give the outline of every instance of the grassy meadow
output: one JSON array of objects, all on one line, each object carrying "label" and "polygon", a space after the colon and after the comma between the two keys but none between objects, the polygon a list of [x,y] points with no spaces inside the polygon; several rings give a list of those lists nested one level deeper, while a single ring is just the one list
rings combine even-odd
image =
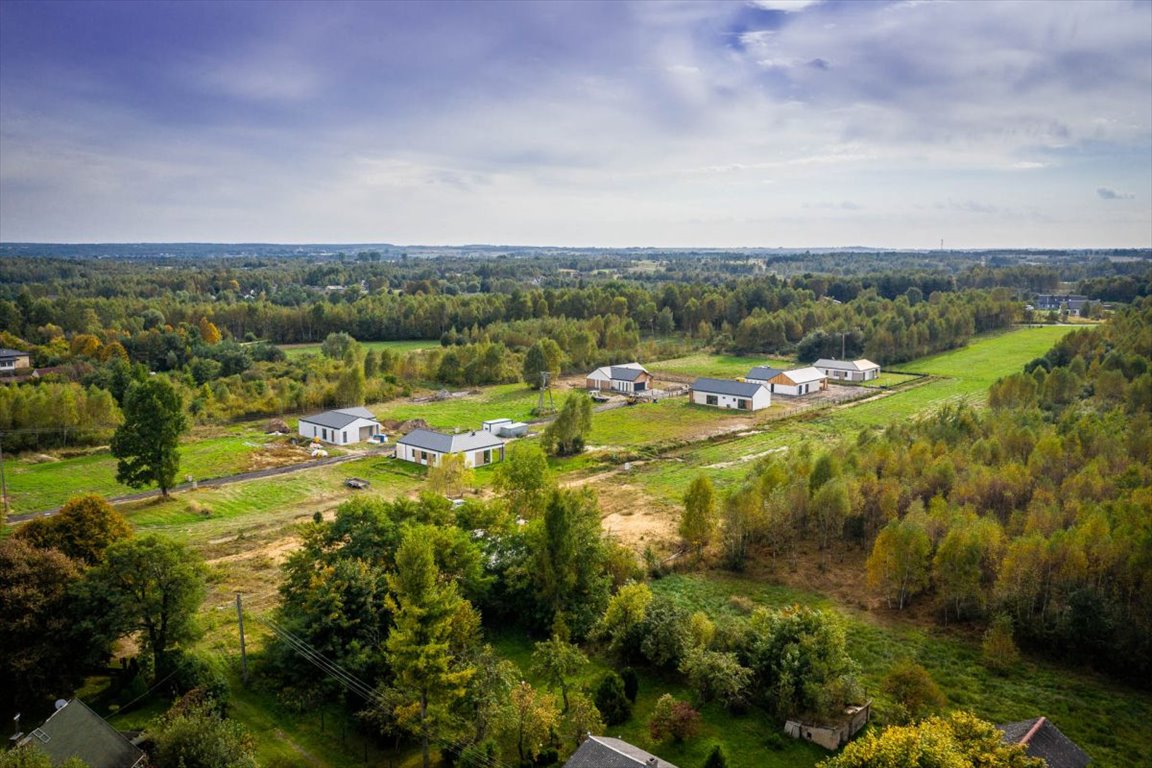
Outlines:
[{"label": "grassy meadow", "polygon": [[[434,348],[441,346],[439,340],[405,340],[403,341],[377,341],[357,342],[366,350],[378,350],[387,349],[396,353],[404,353]],[[320,355],[321,343],[315,343],[277,345],[290,360],[313,354]]]}]

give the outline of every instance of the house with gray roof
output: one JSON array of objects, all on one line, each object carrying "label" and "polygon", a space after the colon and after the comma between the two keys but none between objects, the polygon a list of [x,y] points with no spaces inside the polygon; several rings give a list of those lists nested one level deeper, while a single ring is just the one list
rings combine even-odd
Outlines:
[{"label": "house with gray roof", "polygon": [[30,353],[7,348],[0,348],[0,372],[7,372],[30,367]]},{"label": "house with gray roof", "polygon": [[695,380],[691,388],[691,402],[701,405],[723,408],[751,411],[760,410],[771,406],[771,395],[767,386],[759,382],[744,382],[703,377]]},{"label": "house with gray roof", "polygon": [[40,726],[20,740],[18,746],[36,749],[48,755],[54,766],[74,757],[92,768],[137,768],[146,764],[146,754],[78,699],[72,699],[54,713]]},{"label": "house with gray roof", "polygon": [[774,368],[769,366],[758,366],[752,368],[746,376],[744,377],[746,381],[764,383],[765,384],[778,375],[784,372],[783,370]]},{"label": "house with gray roof", "polygon": [[370,411],[361,406],[327,411],[299,419],[299,434],[304,437],[340,446],[362,442],[381,432],[381,425]]},{"label": "house with gray roof", "polygon": [[813,367],[821,371],[830,378],[848,381],[867,381],[876,379],[880,373],[880,366],[866,359],[860,359],[852,361],[844,360],[826,359],[822,358],[813,363]]},{"label": "house with gray roof", "polygon": [[1024,744],[1027,756],[1043,759],[1049,768],[1084,768],[1090,764],[1092,759],[1045,717],[1041,716],[1029,720],[997,725],[998,729],[1002,731],[1005,744]]},{"label": "house with gray roof", "polygon": [[396,442],[396,458],[429,466],[437,466],[442,456],[461,454],[467,467],[479,467],[504,460],[505,454],[504,441],[492,433],[484,430],[447,434],[425,429],[416,429]]},{"label": "house with gray roof", "polygon": [[627,393],[638,393],[652,389],[653,376],[640,364],[635,362],[625,364],[600,367],[586,376],[586,388],[592,390],[609,390]]},{"label": "house with gray roof", "polygon": [[678,768],[673,764],[655,756],[640,748],[620,739],[589,734],[587,738],[566,762],[563,768]]}]

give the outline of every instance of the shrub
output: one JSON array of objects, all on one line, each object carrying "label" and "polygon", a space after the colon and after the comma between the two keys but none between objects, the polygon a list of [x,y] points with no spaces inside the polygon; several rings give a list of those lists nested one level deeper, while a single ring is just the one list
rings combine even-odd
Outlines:
[{"label": "shrub", "polygon": [[638,695],[639,685],[638,675],[632,667],[627,667],[620,672],[623,682],[625,695],[630,702],[634,704]]},{"label": "shrub", "polygon": [[884,679],[881,689],[894,700],[894,710],[892,720],[899,723],[913,722],[942,708],[945,703],[945,698],[938,686],[926,669],[919,664],[906,659],[894,666]]},{"label": "shrub", "polygon": [[677,744],[697,735],[700,725],[700,714],[687,702],[678,700],[666,693],[659,698],[648,724],[650,734],[654,740],[660,741],[670,735]]},{"label": "shrub", "polygon": [[625,695],[624,684],[620,675],[611,671],[605,675],[595,694],[594,701],[596,707],[602,715],[606,724],[611,725],[621,724],[629,719],[631,715],[631,704]]},{"label": "shrub", "polygon": [[996,617],[986,632],[982,641],[983,661],[984,665],[997,674],[1006,675],[1018,661],[1020,655],[1013,636],[1013,624],[1010,616],[1003,614]]}]

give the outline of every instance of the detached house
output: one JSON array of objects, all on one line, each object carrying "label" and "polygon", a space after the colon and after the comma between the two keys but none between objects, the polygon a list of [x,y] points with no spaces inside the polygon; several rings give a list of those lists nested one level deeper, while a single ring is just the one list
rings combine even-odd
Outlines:
[{"label": "detached house", "polygon": [[1084,768],[1090,764],[1091,758],[1044,716],[1029,720],[999,725],[995,726],[1003,733],[1004,743],[1024,745],[1028,756],[1043,759],[1049,768]]},{"label": "detached house", "polygon": [[691,402],[701,405],[750,411],[760,410],[771,406],[771,395],[767,386],[759,382],[746,382],[709,378],[698,378],[691,386]]},{"label": "detached house", "polygon": [[652,388],[653,376],[639,363],[634,362],[625,364],[601,367],[586,376],[586,388],[592,390],[609,390],[628,393],[637,393],[647,391]]},{"label": "detached house", "polygon": [[396,458],[429,466],[437,466],[442,456],[453,454],[463,454],[465,466],[472,468],[503,461],[505,454],[504,441],[492,433],[484,430],[454,434],[446,434],[425,429],[416,429],[396,442]]},{"label": "detached house", "polygon": [[806,367],[780,373],[768,381],[769,388],[773,394],[780,394],[790,396],[801,396],[817,391],[827,389],[827,375],[814,367]]},{"label": "detached house", "polygon": [[340,446],[366,441],[374,435],[381,433],[381,425],[372,413],[365,408],[353,407],[328,411],[299,419],[299,432],[301,436]]},{"label": "detached house", "polygon": [[751,369],[748,374],[744,377],[746,381],[767,384],[770,380],[784,372],[783,370],[765,366],[758,366]]},{"label": "detached house", "polygon": [[0,372],[4,372],[31,367],[29,353],[7,348],[0,348]]},{"label": "detached house", "polygon": [[577,750],[564,764],[564,768],[677,768],[675,765],[621,739],[589,735]]},{"label": "detached house", "polygon": [[819,359],[812,366],[821,371],[829,378],[850,381],[867,381],[876,379],[880,373],[880,366],[866,359],[852,361],[828,359]]},{"label": "detached house", "polygon": [[92,768],[139,768],[146,763],[146,754],[78,699],[72,699],[58,709],[40,726],[27,735],[17,739],[17,746],[27,746],[45,753],[55,766],[71,758],[77,758]]}]

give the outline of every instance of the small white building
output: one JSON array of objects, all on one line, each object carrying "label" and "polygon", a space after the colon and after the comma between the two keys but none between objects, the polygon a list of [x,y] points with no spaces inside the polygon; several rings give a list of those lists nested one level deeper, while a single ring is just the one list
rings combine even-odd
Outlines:
[{"label": "small white building", "polygon": [[0,348],[0,371],[10,371],[18,369],[30,367],[30,354],[22,351],[5,348]]},{"label": "small white building", "polygon": [[487,420],[482,423],[482,430],[503,438],[521,437],[527,434],[528,430],[528,424],[514,421],[508,418]]},{"label": "small white building", "polygon": [[819,359],[812,365],[831,379],[838,379],[848,381],[868,381],[876,379],[880,373],[880,366],[866,359],[860,359],[852,361],[829,359]]},{"label": "small white building", "polygon": [[634,362],[626,364],[600,367],[586,376],[586,388],[593,390],[609,390],[627,393],[637,393],[651,389],[653,377],[641,364]]},{"label": "small white building", "polygon": [[806,367],[781,373],[769,380],[768,384],[772,394],[780,394],[788,396],[801,396],[827,388],[827,376],[821,371],[814,367]]},{"label": "small white building", "polygon": [[466,467],[477,467],[503,461],[505,452],[504,441],[490,432],[484,430],[452,434],[447,434],[425,429],[416,429],[396,442],[396,457],[403,460],[429,466],[437,466],[442,456],[450,454],[463,454]]},{"label": "small white building", "polygon": [[698,378],[691,386],[691,402],[701,405],[750,411],[760,410],[771,406],[771,395],[767,385],[757,382],[746,382],[709,378]]},{"label": "small white building", "polygon": [[381,431],[381,425],[372,413],[362,406],[328,411],[299,419],[299,434],[304,437],[340,446],[366,441]]}]

